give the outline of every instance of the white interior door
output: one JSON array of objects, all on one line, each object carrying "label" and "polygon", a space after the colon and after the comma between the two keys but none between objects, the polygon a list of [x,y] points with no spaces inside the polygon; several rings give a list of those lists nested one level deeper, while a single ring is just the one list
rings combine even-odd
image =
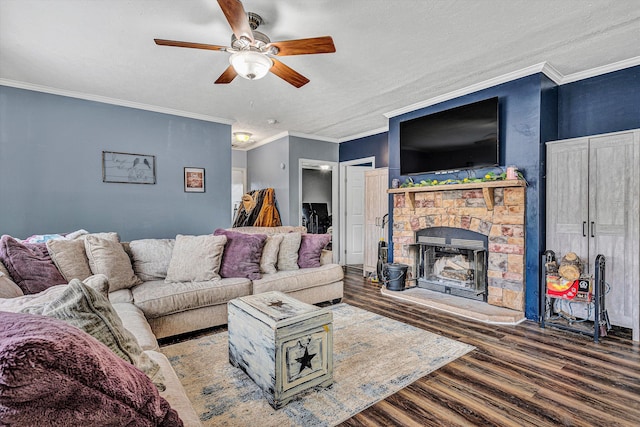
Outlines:
[{"label": "white interior door", "polygon": [[232,168],[232,207],[231,205],[232,222],[234,219],[235,213],[241,202],[243,196],[245,192],[246,182],[246,170],[243,168]]},{"label": "white interior door", "polygon": [[372,168],[368,166],[346,166],[346,179],[348,184],[346,190],[346,237],[345,260],[345,264],[363,264],[364,257],[365,208],[364,207],[365,200],[364,189],[364,172]]}]

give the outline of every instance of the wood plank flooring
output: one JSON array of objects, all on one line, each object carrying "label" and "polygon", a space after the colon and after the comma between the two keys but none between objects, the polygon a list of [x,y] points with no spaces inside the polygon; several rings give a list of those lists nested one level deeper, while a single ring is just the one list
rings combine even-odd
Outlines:
[{"label": "wood plank flooring", "polygon": [[528,321],[516,326],[499,326],[480,323],[414,304],[381,296],[379,285],[363,280],[361,271],[347,267],[345,278],[344,302],[474,346],[475,350],[427,376],[344,422],[342,426],[557,426],[640,426],[640,345],[631,340],[628,331],[616,330],[596,344],[589,337],[550,328],[542,329],[537,323]]}]

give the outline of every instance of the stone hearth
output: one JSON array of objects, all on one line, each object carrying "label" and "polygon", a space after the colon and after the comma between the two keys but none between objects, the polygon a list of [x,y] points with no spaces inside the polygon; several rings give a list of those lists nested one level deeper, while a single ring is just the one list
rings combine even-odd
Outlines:
[{"label": "stone hearth", "polygon": [[416,242],[415,232],[425,228],[439,226],[460,228],[477,232],[488,236],[487,295],[487,303],[524,312],[525,281],[524,268],[525,240],[525,190],[523,181],[496,181],[496,182],[396,189],[388,190],[394,197],[392,240],[394,244],[393,262],[408,264],[414,270],[416,251],[409,246]]}]

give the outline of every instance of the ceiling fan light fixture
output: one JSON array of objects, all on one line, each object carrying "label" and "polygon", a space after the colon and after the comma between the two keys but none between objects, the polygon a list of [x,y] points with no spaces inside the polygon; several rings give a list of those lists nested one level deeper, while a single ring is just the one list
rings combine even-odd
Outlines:
[{"label": "ceiling fan light fixture", "polygon": [[262,53],[250,50],[245,50],[239,52],[233,53],[230,57],[229,61],[237,73],[243,78],[251,80],[255,80],[263,78],[269,71],[273,64],[273,62],[266,56]]},{"label": "ceiling fan light fixture", "polygon": [[245,143],[250,141],[252,134],[249,132],[234,132],[233,135],[234,139],[238,142]]}]

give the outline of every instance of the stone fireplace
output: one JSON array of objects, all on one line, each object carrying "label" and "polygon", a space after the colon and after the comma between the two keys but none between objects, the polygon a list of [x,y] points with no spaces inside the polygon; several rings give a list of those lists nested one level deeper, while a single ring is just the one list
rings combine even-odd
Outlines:
[{"label": "stone fireplace", "polygon": [[[394,244],[394,262],[410,265],[412,277],[417,279],[418,286],[484,301],[492,305],[524,311],[525,282],[524,267],[525,241],[525,190],[523,181],[514,180],[482,183],[405,188],[388,190],[394,197],[392,240]],[[436,272],[427,263],[442,260]],[[443,265],[450,267],[443,275]],[[441,234],[451,231],[453,235],[447,236]],[[486,284],[479,279],[486,277]]]}]

